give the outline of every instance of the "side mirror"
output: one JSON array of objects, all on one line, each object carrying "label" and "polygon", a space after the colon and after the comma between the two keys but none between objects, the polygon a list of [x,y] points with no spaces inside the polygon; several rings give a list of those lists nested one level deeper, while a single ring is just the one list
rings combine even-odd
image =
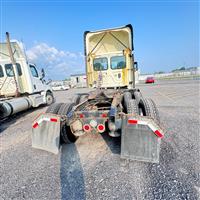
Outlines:
[{"label": "side mirror", "polygon": [[45,72],[43,68],[41,70],[41,74],[42,78],[41,76],[42,80],[45,76]]},{"label": "side mirror", "polygon": [[52,81],[50,78],[47,83],[46,81],[46,84],[49,85]]},{"label": "side mirror", "polygon": [[134,67],[135,71],[138,71],[138,63],[136,62],[134,62]]}]

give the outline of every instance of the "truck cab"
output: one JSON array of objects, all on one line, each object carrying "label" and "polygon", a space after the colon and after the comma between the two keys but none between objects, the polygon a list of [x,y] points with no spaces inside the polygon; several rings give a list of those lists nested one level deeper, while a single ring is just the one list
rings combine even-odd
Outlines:
[{"label": "truck cab", "polygon": [[135,87],[134,72],[135,74],[134,63],[134,57],[132,53],[133,49],[133,30],[131,25],[126,25],[125,27],[103,30],[94,32],[90,32],[86,31],[84,34],[85,48],[86,66],[87,76],[87,81],[88,87],[114,88],[128,88],[130,89]]},{"label": "truck cab", "polygon": [[[0,60],[0,96],[4,96],[9,97],[15,96],[16,91],[16,81],[17,82],[19,92],[21,95],[40,94],[48,92],[46,91],[52,92],[52,90],[50,86],[45,83],[44,76],[44,70],[42,71],[43,73],[39,73],[35,65],[31,63],[28,63],[28,62],[24,53],[20,47],[20,44],[17,42],[11,42],[11,46],[16,62],[16,70],[13,66],[10,59],[8,50],[5,42],[0,44],[1,49]],[[14,78],[15,75],[15,80]]]},{"label": "truck cab", "polygon": [[28,62],[25,54],[20,46],[19,42],[10,42],[9,33],[6,33],[7,37],[7,43],[0,43],[0,119],[5,118],[17,113],[28,109],[31,107],[37,107],[43,104],[50,105],[55,101],[52,90],[50,86],[46,84],[45,80],[43,79],[45,75],[43,69],[40,76],[38,72],[35,65]]}]

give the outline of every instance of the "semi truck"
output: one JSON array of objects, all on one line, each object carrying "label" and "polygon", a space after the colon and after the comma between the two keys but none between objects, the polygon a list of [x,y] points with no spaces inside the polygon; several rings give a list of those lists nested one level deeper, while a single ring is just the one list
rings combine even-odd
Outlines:
[{"label": "semi truck", "polygon": [[93,88],[91,92],[77,94],[73,96],[70,102],[66,103],[56,103],[49,106],[45,113],[41,113],[34,121],[32,125],[32,147],[48,151],[53,153],[58,154],[60,148],[63,143],[74,143],[77,139],[81,139],[84,134],[109,134],[110,137],[121,137],[121,158],[155,163],[159,162],[159,156],[161,139],[165,134],[160,124],[160,120],[158,110],[153,100],[148,98],[143,97],[139,89],[135,88],[135,72],[137,68],[137,63],[134,59],[133,49],[133,29],[130,24],[122,27],[96,31],[85,31],[84,36],[85,57],[87,80],[87,84],[89,88]]},{"label": "semi truck", "polygon": [[22,47],[18,41],[10,42],[9,33],[6,33],[6,37],[7,41],[4,43],[0,43],[0,120],[8,117],[19,112],[26,110],[32,107],[37,107],[43,104],[49,105],[53,103],[55,99],[51,88],[44,79],[45,75],[44,69],[42,70],[40,75],[35,65],[28,62],[25,52]]}]

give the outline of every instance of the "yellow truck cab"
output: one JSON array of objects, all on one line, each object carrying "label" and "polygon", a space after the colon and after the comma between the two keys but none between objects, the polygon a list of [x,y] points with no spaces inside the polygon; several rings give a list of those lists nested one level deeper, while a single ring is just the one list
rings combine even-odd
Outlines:
[{"label": "yellow truck cab", "polygon": [[126,88],[131,89],[135,87],[135,83],[134,74],[135,71],[134,66],[134,57],[132,53],[133,49],[133,29],[130,24],[123,27],[92,32],[86,31],[84,34],[85,49],[86,65],[87,81],[88,87],[114,88]]}]

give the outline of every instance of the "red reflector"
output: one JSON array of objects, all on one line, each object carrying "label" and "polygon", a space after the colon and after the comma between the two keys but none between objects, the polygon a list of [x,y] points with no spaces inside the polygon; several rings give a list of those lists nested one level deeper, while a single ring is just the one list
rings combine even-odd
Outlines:
[{"label": "red reflector", "polygon": [[103,113],[101,116],[102,118],[106,118],[107,117],[107,113]]},{"label": "red reflector", "polygon": [[57,119],[55,118],[50,118],[50,121],[53,122],[57,122]]},{"label": "red reflector", "polygon": [[82,114],[79,115],[80,118],[84,118],[84,115]]},{"label": "red reflector", "polygon": [[33,128],[37,128],[39,124],[36,122],[37,123],[33,124],[32,128],[33,126]]},{"label": "red reflector", "polygon": [[163,136],[162,132],[161,134],[157,129],[154,133],[159,137],[162,138]]},{"label": "red reflector", "polygon": [[91,128],[89,124],[85,124],[83,127],[84,131],[90,131]]},{"label": "red reflector", "polygon": [[137,124],[138,122],[138,121],[133,119],[129,119],[128,122],[128,124]]},{"label": "red reflector", "polygon": [[104,132],[105,130],[105,126],[103,124],[99,124],[97,127],[98,131],[100,132]]}]

